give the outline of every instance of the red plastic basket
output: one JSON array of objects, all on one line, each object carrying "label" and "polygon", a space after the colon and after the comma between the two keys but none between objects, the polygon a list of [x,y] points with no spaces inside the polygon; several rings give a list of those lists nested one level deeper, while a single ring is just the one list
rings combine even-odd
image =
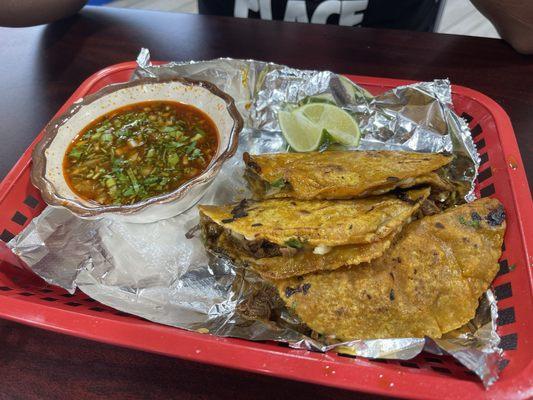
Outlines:
[{"label": "red plastic basket", "polygon": [[[506,206],[508,225],[500,271],[493,285],[499,304],[498,332],[501,336],[506,366],[499,381],[488,390],[484,389],[478,378],[449,356],[439,357],[424,353],[409,361],[373,360],[297,350],[272,342],[254,342],[229,338],[220,338],[157,324],[114,310],[91,299],[79,291],[72,295],[59,288],[48,285],[35,275],[15,266],[19,262],[4,244],[23,229],[31,219],[39,214],[45,206],[38,192],[30,183],[31,145],[0,185],[0,317],[62,333],[147,351],[270,375],[348,389],[389,395],[424,399],[533,398],[532,333],[533,310],[532,305],[532,280],[530,268],[532,264],[533,208],[524,169],[509,118],[495,102],[479,92],[461,86],[453,86],[453,99],[456,111],[469,122],[482,162],[476,190],[480,197],[495,196]],[[128,81],[136,64],[129,62],[111,66],[91,76],[80,86],[57,113],[61,113],[77,99],[112,83]],[[374,94],[399,85],[411,83],[407,81],[359,76],[347,76]]]}]

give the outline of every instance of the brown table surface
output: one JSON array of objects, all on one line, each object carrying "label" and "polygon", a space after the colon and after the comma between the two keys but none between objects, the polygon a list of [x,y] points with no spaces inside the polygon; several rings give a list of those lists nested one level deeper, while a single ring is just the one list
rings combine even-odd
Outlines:
[{"label": "brown table surface", "polygon": [[[44,125],[85,78],[107,65],[135,59],[141,46],[149,48],[155,60],[209,59],[218,57],[251,58],[276,62],[302,68],[327,69],[342,73],[420,80],[447,77],[453,82],[482,92],[496,100],[510,115],[530,182],[533,182],[533,57],[519,55],[500,40],[423,33],[287,23],[87,7],[77,16],[52,25],[18,29],[0,28],[0,178],[4,177]],[[198,399],[270,399],[365,398],[369,396],[344,391],[224,369],[111,346],[47,332],[0,320],[0,399],[35,398],[98,398],[103,397],[132,399],[163,398]]]}]

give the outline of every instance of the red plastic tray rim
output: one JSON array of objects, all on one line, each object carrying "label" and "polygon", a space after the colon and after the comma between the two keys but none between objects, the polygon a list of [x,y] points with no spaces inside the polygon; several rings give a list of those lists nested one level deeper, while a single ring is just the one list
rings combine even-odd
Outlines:
[{"label": "red plastic tray rim", "polygon": [[[526,398],[533,394],[533,363],[529,363],[522,373],[507,381],[504,388],[497,383],[489,391],[484,391],[481,385],[474,381],[458,381],[446,376],[424,374],[424,370],[391,370],[361,358],[338,358],[332,359],[329,355],[280,347],[270,343],[257,343],[251,348],[247,341],[230,338],[222,338],[183,330],[143,321],[121,321],[98,318],[64,309],[51,308],[41,304],[33,304],[30,309],[26,301],[11,297],[4,297],[0,309],[1,317],[29,325],[106,343],[232,368],[352,390],[369,391],[378,394],[423,399],[431,397],[438,398],[464,399],[466,394],[472,398]],[[532,280],[531,267],[533,263],[532,253],[533,223],[533,208],[524,168],[515,137],[511,135],[500,136],[505,159],[512,156],[518,168],[509,170],[513,176],[510,181],[514,202],[521,219],[518,223],[525,249],[530,287]],[[451,91],[471,98],[482,104],[494,114],[498,131],[512,131],[511,123],[506,113],[496,102],[479,92],[465,87],[453,85]],[[88,87],[98,86],[98,82],[111,73],[134,70],[135,62],[126,62],[108,67],[96,73],[83,82],[57,113],[56,116],[64,112],[71,103],[83,95]],[[31,150],[41,137],[41,133],[0,184],[0,203],[31,161]],[[352,75],[345,75],[359,84],[389,87],[413,83],[413,81]],[[406,379],[420,374],[420,379]],[[357,373],[357,380],[353,379],[355,369]],[[169,341],[173,346],[169,350]]]}]

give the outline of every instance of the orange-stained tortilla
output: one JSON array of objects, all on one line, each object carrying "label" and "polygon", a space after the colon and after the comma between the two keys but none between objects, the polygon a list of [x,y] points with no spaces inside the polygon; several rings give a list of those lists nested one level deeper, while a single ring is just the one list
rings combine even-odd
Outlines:
[{"label": "orange-stained tortilla", "polygon": [[450,192],[454,188],[434,171],[450,163],[453,157],[448,155],[433,153],[420,153],[396,151],[326,151],[324,152],[294,153],[280,153],[253,155],[245,153],[244,158],[246,166],[245,177],[250,185],[255,198],[261,199],[272,198],[293,198],[305,200],[330,199],[349,199],[381,194],[397,189],[404,189],[420,185],[430,185],[436,191]]},{"label": "orange-stained tortilla", "polygon": [[382,195],[364,199],[329,201],[303,201],[284,199],[275,199],[228,206],[200,206],[201,221],[206,246],[214,252],[228,256],[236,262],[251,267],[264,278],[270,280],[282,279],[318,271],[333,270],[346,265],[354,265],[370,261],[382,255],[391,245],[398,233],[413,218],[429,194],[429,188],[408,191],[400,195]]},{"label": "orange-stained tortilla", "polygon": [[380,240],[399,228],[419,209],[421,203],[429,194],[429,188],[407,191],[405,197],[390,194],[359,199],[334,201],[326,200],[307,201],[286,199],[272,199],[261,201],[249,201],[239,205],[232,204],[220,206],[200,205],[199,209],[200,213],[234,234],[241,235],[247,240],[267,240],[278,245],[284,245],[292,239],[296,239],[309,247],[370,243]]},{"label": "orange-stained tortilla", "polygon": [[387,338],[428,337],[439,338],[444,334],[462,326],[474,317],[480,296],[487,290],[499,268],[498,263],[505,232],[505,216],[502,205],[495,199],[484,198],[417,221],[405,227],[400,234],[397,242],[383,256],[368,263],[276,282],[279,293],[288,307],[306,324],[316,332],[342,340]]}]

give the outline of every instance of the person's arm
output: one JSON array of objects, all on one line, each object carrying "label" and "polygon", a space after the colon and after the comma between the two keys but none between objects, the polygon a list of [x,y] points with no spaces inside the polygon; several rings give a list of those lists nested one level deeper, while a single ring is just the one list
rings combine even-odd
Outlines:
[{"label": "person's arm", "polygon": [[502,38],[506,41],[518,52],[525,54],[533,54],[533,0],[470,0],[480,12],[492,22]]},{"label": "person's arm", "polygon": [[52,22],[72,15],[77,12],[86,4],[87,0],[0,0],[0,26],[19,27],[37,25]]}]

